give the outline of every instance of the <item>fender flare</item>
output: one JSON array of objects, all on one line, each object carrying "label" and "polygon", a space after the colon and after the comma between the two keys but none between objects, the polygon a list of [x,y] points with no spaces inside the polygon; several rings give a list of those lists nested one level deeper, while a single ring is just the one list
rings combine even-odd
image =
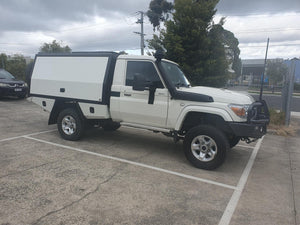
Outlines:
[{"label": "fender flare", "polygon": [[68,102],[61,100],[56,99],[53,107],[50,113],[48,121],[48,125],[55,124],[57,123],[57,118],[60,112],[65,109],[68,108],[73,108],[77,110],[79,114],[80,118],[84,120],[85,118],[83,114],[79,104],[75,101]]},{"label": "fender flare", "polygon": [[183,109],[178,117],[175,127],[175,130],[178,131],[180,130],[187,115],[191,112],[195,112],[211,114],[220,116],[221,117],[227,122],[232,122],[233,120],[228,111],[219,108],[202,106],[188,106]]}]

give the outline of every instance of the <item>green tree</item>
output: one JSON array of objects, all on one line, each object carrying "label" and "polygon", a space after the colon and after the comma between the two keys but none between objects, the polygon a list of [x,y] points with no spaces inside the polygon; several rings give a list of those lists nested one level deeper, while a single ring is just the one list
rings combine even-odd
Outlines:
[{"label": "green tree", "polygon": [[[165,51],[166,58],[179,63],[186,75],[193,85],[223,86],[229,77],[228,65],[232,63],[232,69],[235,71],[236,75],[240,75],[241,65],[241,61],[239,57],[240,51],[238,47],[238,42],[233,33],[224,29],[225,18],[222,18],[218,24],[214,24],[212,19],[216,12],[215,7],[219,0],[176,0],[172,9],[163,10],[162,4],[153,4],[156,2],[166,2],[164,1],[152,0],[149,7],[150,11],[154,11],[156,16],[154,19],[148,16],[152,25],[160,31],[159,35],[153,35],[153,39],[148,40],[148,48],[156,50],[160,49]],[[165,29],[160,29],[159,24],[164,21]],[[172,17],[163,16],[172,12]]]},{"label": "green tree", "polygon": [[208,37],[210,41],[209,48],[209,54],[207,59],[205,63],[205,73],[203,74],[201,83],[206,85],[209,86],[215,86],[220,87],[224,85],[228,79],[229,72],[228,71],[228,60],[225,55],[224,38],[224,30],[221,23],[220,23],[215,25],[213,25],[208,34]]},{"label": "green tree", "polygon": [[[149,49],[151,49],[156,51],[159,50],[163,50],[161,51],[165,52],[165,48],[163,46],[162,39],[161,35],[157,36],[159,35],[154,34],[152,39],[148,40],[147,41]],[[148,55],[153,55],[154,53],[154,51],[150,52],[147,52]]]},{"label": "green tree", "polygon": [[238,48],[239,43],[238,39],[235,37],[233,33],[225,29],[223,29],[223,40],[225,45],[231,50],[232,54],[230,57],[229,65],[230,64],[232,63],[232,68],[235,72],[237,78],[238,77],[241,75],[241,60],[239,56],[240,55],[240,51],[239,46]]},{"label": "green tree", "polygon": [[[212,48],[211,54],[215,55],[214,59],[218,59],[217,65],[224,65],[224,57],[223,53],[222,46],[224,47],[226,63],[227,65],[227,71],[215,71],[215,74],[223,75],[222,82],[226,82],[227,78],[235,79],[241,75],[241,60],[239,56],[240,55],[239,42],[237,38],[235,37],[233,33],[223,28],[225,21],[225,17],[223,17],[218,24],[213,24],[212,28],[209,32],[209,36],[212,43],[213,50]],[[233,74],[231,70],[235,71]]]},{"label": "green tree", "polygon": [[160,22],[164,22],[165,21],[169,18],[169,14],[173,8],[173,4],[164,0],[152,0],[149,5],[149,10],[147,11],[147,15],[150,21],[153,26],[154,31],[156,27],[158,30],[160,26]]},{"label": "green tree", "polygon": [[165,21],[165,29],[162,29],[159,36],[154,37],[149,43],[154,47],[162,46],[166,51],[166,58],[179,63],[190,81],[194,85],[222,86],[226,79],[226,74],[227,64],[225,58],[225,53],[223,43],[222,35],[220,32],[220,25],[213,26],[212,20],[214,15],[216,12],[215,7],[219,0],[196,0],[175,0],[174,11],[172,14],[172,19]]},{"label": "green tree", "polygon": [[62,43],[60,43],[55,40],[53,40],[52,43],[44,43],[40,48],[40,52],[47,53],[70,53],[72,51],[70,47],[68,45],[64,46],[62,46]]},{"label": "green tree", "polygon": [[26,61],[23,55],[14,55],[10,57],[9,58],[6,54],[2,53],[1,55],[1,59],[0,68],[2,68],[6,70],[16,77],[16,78],[21,80],[25,80]]},{"label": "green tree", "polygon": [[281,83],[284,80],[288,73],[288,67],[284,64],[282,60],[278,59],[275,60],[269,61],[268,61],[266,70],[266,74],[269,78],[269,84],[273,85],[277,85]]},{"label": "green tree", "polygon": [[5,69],[6,67],[7,59],[7,55],[5,53],[1,53],[0,56],[1,57],[0,60],[1,60],[0,63],[0,68]]}]

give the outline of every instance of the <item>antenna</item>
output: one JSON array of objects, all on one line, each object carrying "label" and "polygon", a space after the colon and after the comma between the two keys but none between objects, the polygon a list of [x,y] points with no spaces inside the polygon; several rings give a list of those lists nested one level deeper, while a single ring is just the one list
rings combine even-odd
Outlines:
[{"label": "antenna", "polygon": [[264,81],[264,77],[266,69],[267,60],[267,56],[269,44],[269,37],[267,40],[267,44],[264,63],[264,68],[261,81],[261,85],[260,92],[259,101],[263,100],[262,99],[263,87]]}]

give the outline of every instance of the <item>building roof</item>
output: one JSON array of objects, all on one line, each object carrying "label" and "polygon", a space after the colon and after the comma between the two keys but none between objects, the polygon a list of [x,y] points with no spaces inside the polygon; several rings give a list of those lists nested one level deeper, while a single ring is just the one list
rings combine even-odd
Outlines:
[{"label": "building roof", "polygon": [[264,64],[264,59],[244,59],[246,60],[242,60],[242,63],[243,67],[254,67],[252,66],[258,67],[262,66],[263,68]]}]

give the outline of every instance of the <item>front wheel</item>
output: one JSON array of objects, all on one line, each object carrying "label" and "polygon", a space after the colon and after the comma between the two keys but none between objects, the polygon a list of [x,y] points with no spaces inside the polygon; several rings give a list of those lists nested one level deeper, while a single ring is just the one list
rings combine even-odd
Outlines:
[{"label": "front wheel", "polygon": [[225,135],[221,131],[214,127],[205,125],[201,125],[191,129],[186,135],[184,142],[184,151],[187,158],[195,167],[203,169],[210,170],[214,169],[220,166],[224,161],[226,157],[226,152],[229,148],[229,144],[227,139]]},{"label": "front wheel", "polygon": [[60,112],[57,120],[57,124],[59,132],[62,137],[63,138],[67,140],[73,140],[71,141],[79,140],[82,136],[84,132],[84,122],[80,117],[78,111],[72,108],[67,108]]},{"label": "front wheel", "polygon": [[234,136],[228,139],[229,141],[230,148],[232,148],[238,144],[240,140],[240,137]]}]

